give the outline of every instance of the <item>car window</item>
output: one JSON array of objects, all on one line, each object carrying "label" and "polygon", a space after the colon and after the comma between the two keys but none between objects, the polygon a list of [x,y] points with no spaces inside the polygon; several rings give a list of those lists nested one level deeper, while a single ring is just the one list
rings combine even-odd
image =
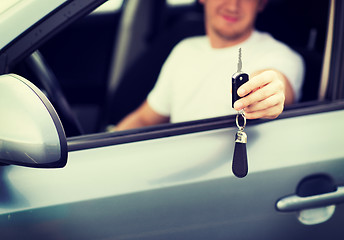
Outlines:
[{"label": "car window", "polygon": [[[163,63],[175,44],[188,36],[205,35],[202,5],[194,1],[167,1],[166,5],[154,5],[156,11],[149,11],[144,9],[150,7],[149,2],[142,6],[140,23],[145,22],[144,27],[134,26],[136,31],[123,27],[125,14],[123,1],[113,0],[105,3],[90,15],[78,21],[38,48],[61,85],[62,90],[76,117],[84,129],[84,134],[103,132],[106,126],[117,123],[121,119],[140,105],[154,85]],[[265,10],[259,17],[257,23],[257,29],[271,33],[277,39],[284,42],[301,54],[305,61],[306,67],[306,73],[301,102],[317,101],[327,29],[328,13],[328,2],[324,1],[316,4],[308,10],[309,1],[298,3],[298,8],[294,8],[296,1],[271,1]],[[115,90],[111,91],[111,76],[114,66],[120,62],[116,61],[116,55],[127,54],[129,59]],[[134,32],[125,53],[121,52],[124,48],[117,46],[120,35],[125,35],[127,32]],[[16,66],[15,71],[22,75],[26,75],[34,81],[35,77],[26,67]],[[138,17],[139,14],[134,14],[130,17]],[[147,18],[148,12],[152,16]],[[34,82],[39,85],[39,81]]]},{"label": "car window", "polygon": [[[298,8],[294,9],[295,1],[270,1],[263,13],[259,15],[257,23],[257,29],[263,31],[269,32],[272,36],[288,45],[299,53],[305,60],[306,73],[304,83],[302,87],[302,96],[300,101],[304,102],[317,100],[319,87],[327,25],[328,11],[328,2],[324,2],[320,3],[305,15],[304,12],[308,8],[309,2],[298,3]],[[183,8],[177,9],[172,7],[165,9],[164,16],[161,20],[162,30],[154,33],[149,48],[149,52],[144,52],[123,75],[116,90],[118,94],[114,96],[113,102],[110,104],[114,107],[114,111],[110,113],[112,122],[116,122],[139,106],[145,98],[150,89],[154,86],[157,77],[162,65],[162,59],[166,59],[169,53],[175,44],[186,37],[204,34],[203,17],[202,6],[196,5],[188,8],[185,4]],[[159,62],[151,60],[161,58]],[[293,16],[292,21],[287,21],[291,16]],[[123,101],[127,104],[120,105]],[[139,86],[135,88],[132,86]]]}]

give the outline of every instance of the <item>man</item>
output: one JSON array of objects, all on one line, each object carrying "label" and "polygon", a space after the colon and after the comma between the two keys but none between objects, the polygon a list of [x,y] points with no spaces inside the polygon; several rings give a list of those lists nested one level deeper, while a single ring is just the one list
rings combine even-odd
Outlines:
[{"label": "man", "polygon": [[[268,0],[198,0],[204,5],[206,36],[189,38],[181,42],[175,47],[166,61],[162,69],[156,85],[142,105],[126,117],[117,125],[116,130],[121,130],[152,125],[170,121],[177,122],[234,114],[238,111],[244,109],[247,119],[264,118],[276,118],[283,110],[285,104],[290,104],[299,98],[299,92],[303,76],[303,62],[300,56],[283,44],[277,41],[267,34],[256,31],[254,25],[257,14],[263,10]],[[238,95],[244,97],[234,103],[235,110],[231,108],[231,75],[236,72],[239,48],[242,48],[243,71],[250,74],[250,81],[238,88]]]}]

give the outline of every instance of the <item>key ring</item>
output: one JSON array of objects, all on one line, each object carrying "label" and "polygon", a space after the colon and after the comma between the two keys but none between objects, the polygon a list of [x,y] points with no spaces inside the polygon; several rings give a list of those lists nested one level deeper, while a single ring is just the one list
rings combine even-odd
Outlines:
[{"label": "key ring", "polygon": [[[236,117],[236,124],[240,131],[243,131],[246,125],[246,119],[245,114],[243,110],[239,111]],[[245,121],[243,122],[243,126],[240,126],[239,123],[239,116],[240,114],[243,119]]]}]

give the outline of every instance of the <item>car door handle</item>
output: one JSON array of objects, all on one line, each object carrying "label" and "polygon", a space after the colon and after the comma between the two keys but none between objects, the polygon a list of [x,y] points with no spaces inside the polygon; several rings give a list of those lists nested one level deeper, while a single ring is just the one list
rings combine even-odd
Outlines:
[{"label": "car door handle", "polygon": [[339,186],[336,191],[322,194],[305,197],[301,197],[297,195],[293,195],[282,198],[281,199],[277,201],[276,206],[277,210],[280,211],[285,212],[300,211],[306,209],[321,207],[332,205],[344,202],[344,186]]}]

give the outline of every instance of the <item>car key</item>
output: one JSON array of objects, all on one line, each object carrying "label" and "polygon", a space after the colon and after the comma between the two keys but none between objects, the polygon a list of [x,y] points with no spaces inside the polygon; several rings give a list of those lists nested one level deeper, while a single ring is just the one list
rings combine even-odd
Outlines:
[{"label": "car key", "polygon": [[249,79],[249,75],[243,72],[242,71],[242,67],[241,52],[241,48],[239,48],[239,52],[238,65],[237,72],[233,74],[232,79],[232,106],[234,109],[234,103],[241,98],[237,93],[238,90],[240,86],[247,82]]},{"label": "car key", "polygon": [[[246,123],[246,119],[245,114],[243,109],[237,113],[236,120],[236,124],[239,130],[237,132],[235,138],[235,144],[232,165],[232,170],[233,174],[237,177],[242,178],[246,176],[248,172],[247,149],[246,150],[247,136],[244,130]],[[240,86],[249,80],[248,74],[242,72],[241,48],[240,47],[239,52],[238,68],[236,73],[232,77],[232,106],[234,109],[234,102],[241,98],[238,96],[237,91]],[[241,126],[239,122],[239,117],[243,118],[243,123]]]}]

